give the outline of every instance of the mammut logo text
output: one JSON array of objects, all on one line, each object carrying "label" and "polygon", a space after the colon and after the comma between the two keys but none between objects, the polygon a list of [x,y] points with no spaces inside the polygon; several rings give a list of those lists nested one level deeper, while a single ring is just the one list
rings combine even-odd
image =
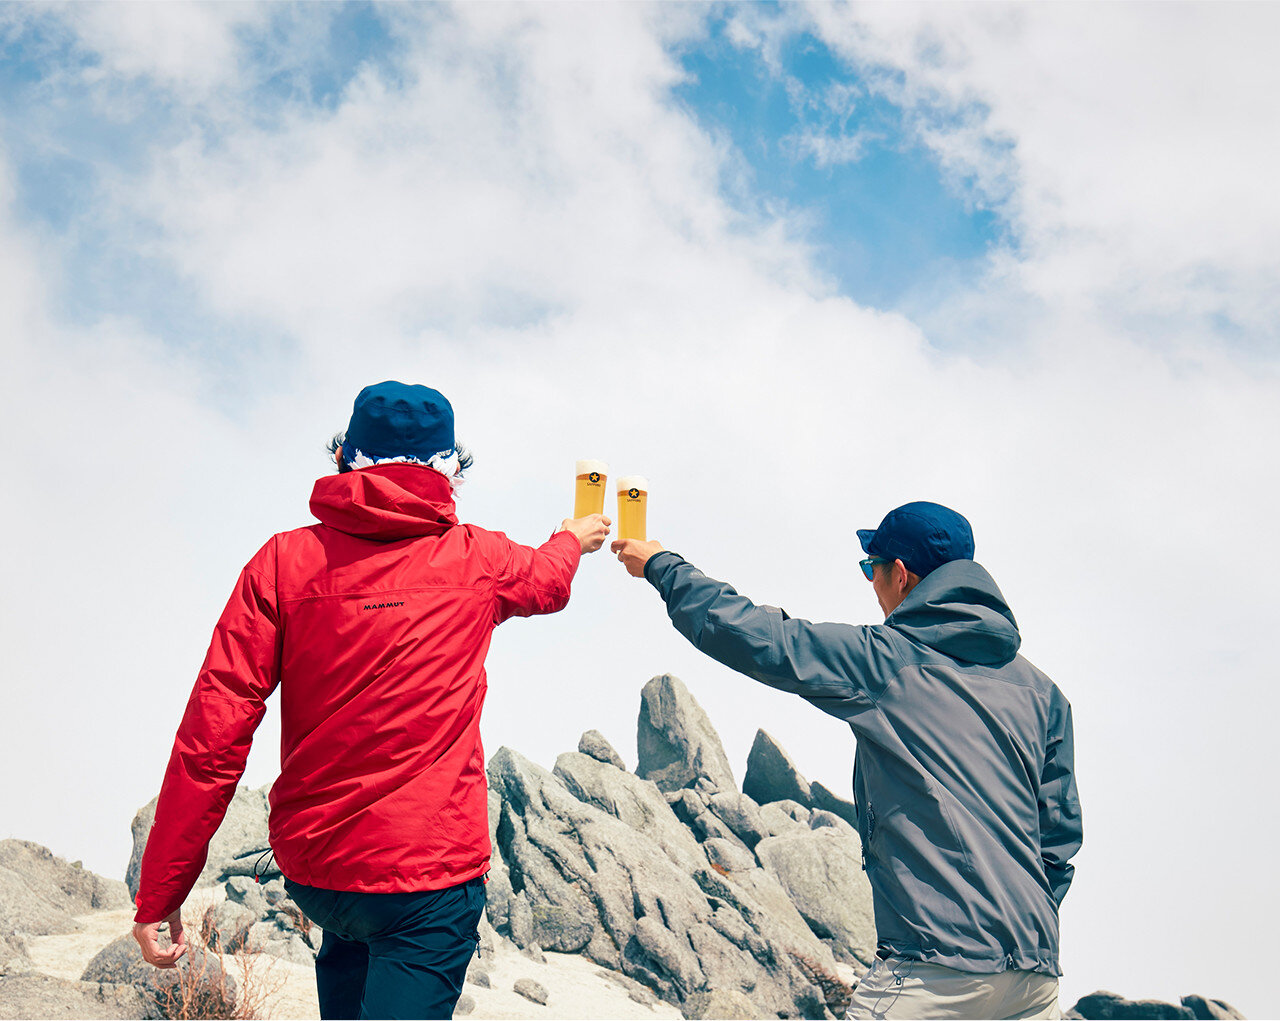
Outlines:
[{"label": "mammut logo text", "polygon": [[376,610],[386,608],[398,607],[404,605],[404,601],[396,601],[394,602],[385,602],[374,604],[367,604],[363,605],[362,610]]}]

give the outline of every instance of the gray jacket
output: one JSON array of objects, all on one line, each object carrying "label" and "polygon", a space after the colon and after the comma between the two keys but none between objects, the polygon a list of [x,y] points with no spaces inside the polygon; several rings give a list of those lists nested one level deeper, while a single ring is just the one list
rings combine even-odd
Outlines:
[{"label": "gray jacket", "polygon": [[871,884],[880,951],[978,973],[1018,969],[1059,975],[1058,907],[1072,880],[1071,857],[1082,844],[1081,814],[1073,771],[1071,706],[1051,680],[1020,656],[1017,624],[991,576],[974,561],[953,561],[929,574],[882,625],[860,626],[799,620],[774,607],[755,605],[728,585],[710,578],[673,553],[651,557],[645,575],[663,596],[674,625],[698,649],[736,671],[776,688],[799,694],[820,709],[849,723],[856,737],[854,788],[866,870]]}]

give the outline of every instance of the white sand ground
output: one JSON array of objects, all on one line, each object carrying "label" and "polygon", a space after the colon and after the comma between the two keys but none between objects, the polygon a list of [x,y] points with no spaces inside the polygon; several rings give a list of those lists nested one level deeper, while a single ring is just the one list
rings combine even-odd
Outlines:
[{"label": "white sand ground", "polygon": [[[676,1019],[683,1017],[678,1009],[664,1002],[648,1005],[631,1000],[628,990],[606,975],[598,965],[578,955],[547,953],[545,964],[532,960],[505,939],[500,941],[493,954],[486,954],[482,963],[490,973],[491,989],[467,982],[463,992],[477,1004],[467,1018],[513,1021],[524,1019]],[[132,930],[132,910],[89,913],[78,918],[81,932],[27,939],[34,972],[77,981],[93,956],[110,942]],[[266,999],[262,1016],[267,1019],[319,1019],[313,968],[262,954],[248,955],[252,973],[266,988],[275,990]],[[194,891],[182,910],[185,925],[196,930],[206,907],[226,897],[222,887]],[[513,985],[521,977],[535,980],[549,992],[548,1002],[542,1006],[514,992]],[[240,979],[239,969],[232,965],[231,973]]]}]

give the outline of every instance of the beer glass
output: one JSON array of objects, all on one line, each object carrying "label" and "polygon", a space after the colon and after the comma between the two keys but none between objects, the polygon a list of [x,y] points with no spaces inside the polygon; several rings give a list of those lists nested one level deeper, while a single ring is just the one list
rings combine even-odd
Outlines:
[{"label": "beer glass", "polygon": [[602,461],[589,459],[576,461],[575,507],[573,517],[578,518],[591,514],[603,514],[607,479],[608,465]]},{"label": "beer glass", "polygon": [[649,485],[646,478],[637,474],[620,477],[617,481],[618,513],[618,538],[646,540],[646,505]]}]

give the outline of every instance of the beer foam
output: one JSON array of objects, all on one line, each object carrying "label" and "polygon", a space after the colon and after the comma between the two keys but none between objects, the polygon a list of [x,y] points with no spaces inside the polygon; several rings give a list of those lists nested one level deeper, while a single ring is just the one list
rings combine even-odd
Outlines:
[{"label": "beer foam", "polygon": [[623,491],[634,488],[647,493],[649,486],[647,479],[643,476],[639,475],[628,475],[617,478],[617,487],[618,491]]},{"label": "beer foam", "polygon": [[606,462],[598,460],[586,459],[576,461],[576,475],[582,475],[594,472],[607,476],[608,472],[608,466]]}]

